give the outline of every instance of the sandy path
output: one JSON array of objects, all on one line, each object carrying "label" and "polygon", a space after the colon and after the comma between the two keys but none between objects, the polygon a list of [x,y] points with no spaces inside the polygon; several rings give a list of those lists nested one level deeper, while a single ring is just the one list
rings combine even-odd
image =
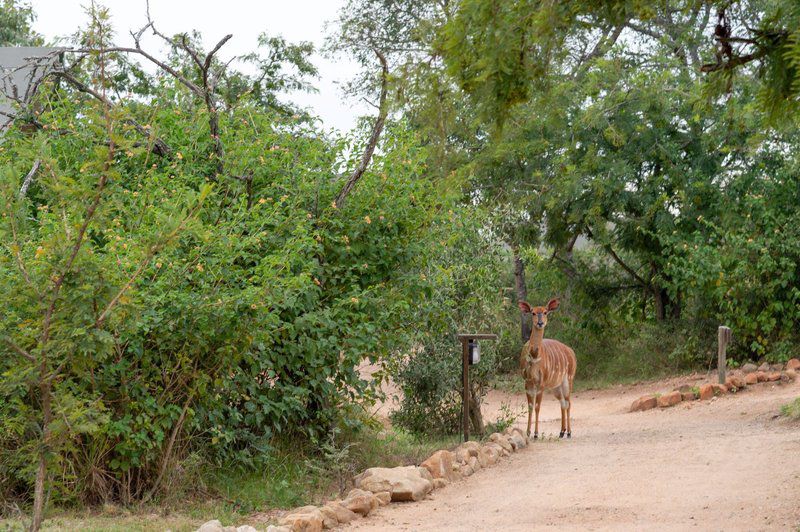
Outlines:
[{"label": "sandy path", "polygon": [[[358,530],[442,530],[463,531],[555,529],[622,530],[795,530],[800,528],[800,425],[775,417],[781,405],[800,395],[800,383],[781,385],[761,384],[741,393],[703,402],[683,403],[671,409],[630,414],[625,411],[634,398],[645,393],[670,390],[678,381],[665,381],[655,384],[583,392],[573,396],[573,440],[545,439],[469,478],[434,492],[429,499],[416,503],[389,505],[351,527]],[[550,396],[543,401],[539,430],[547,435],[559,431],[560,415],[557,401]],[[524,397],[494,392],[487,399],[485,412],[496,411],[502,401],[510,403],[515,412],[524,408]],[[524,430],[524,417],[516,423]]]}]

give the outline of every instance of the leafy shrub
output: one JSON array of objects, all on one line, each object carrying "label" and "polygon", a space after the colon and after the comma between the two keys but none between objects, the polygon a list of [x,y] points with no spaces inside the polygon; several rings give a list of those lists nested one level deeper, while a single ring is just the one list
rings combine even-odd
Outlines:
[{"label": "leafy shrub", "polygon": [[[426,147],[404,123],[388,126],[378,155],[342,209],[332,203],[342,184],[335,169],[354,166],[360,142],[321,135],[311,120],[272,113],[246,97],[219,115],[221,138],[226,145],[225,167],[231,174],[248,174],[248,180],[216,175],[206,116],[189,93],[166,78],[155,78],[146,106],[136,102],[110,113],[67,88],[48,87],[48,104],[37,120],[48,126],[31,135],[21,129],[8,131],[0,154],[3,215],[0,227],[0,328],[4,335],[0,344],[0,500],[29,501],[42,434],[42,402],[45,395],[54,401],[45,461],[52,480],[51,501],[62,503],[145,500],[153,496],[179,471],[173,465],[188,457],[247,470],[266,462],[277,437],[297,442],[323,441],[335,428],[359,426],[358,404],[375,397],[374,384],[361,378],[355,367],[364,360],[381,361],[406,351],[453,310],[454,299],[436,299],[437,275],[450,276],[442,259],[443,239],[456,227],[465,241],[476,237],[477,224],[464,228],[453,210],[458,200],[450,185],[425,176]],[[62,272],[66,272],[53,316],[45,372],[39,370],[43,317],[40,296]],[[112,146],[99,123],[127,124],[134,118],[174,149],[172,157],[158,157],[140,143],[135,129],[118,125]],[[37,158],[43,169],[24,198],[19,195],[21,181]],[[431,320],[416,321],[418,303],[424,302]],[[86,220],[86,239],[76,247],[77,229]],[[65,268],[73,249],[78,249],[74,268]],[[109,301],[116,301],[113,311],[98,319]],[[52,390],[43,392],[36,382],[53,382]],[[105,174],[111,176],[104,190],[96,185]],[[96,216],[85,215],[97,196]],[[460,280],[452,279],[450,289],[457,292]],[[21,357],[14,346],[35,354]]]},{"label": "leafy shrub", "polygon": [[451,230],[446,247],[441,247],[441,257],[424,274],[432,287],[426,298],[417,302],[416,317],[420,333],[415,339],[415,348],[394,367],[394,378],[404,394],[400,407],[390,415],[393,423],[414,433],[429,434],[456,434],[461,424],[462,400],[462,348],[456,334],[467,332],[491,332],[499,335],[500,342],[481,341],[481,361],[470,368],[471,395],[478,399],[485,394],[487,385],[509,358],[517,359],[507,348],[510,338],[516,334],[515,314],[504,294],[510,261],[509,253],[494,240],[480,233],[481,221],[478,211],[466,208],[457,215],[458,224]]},{"label": "leafy shrub", "polygon": [[591,248],[576,251],[573,262],[582,274],[579,278],[571,277],[556,267],[545,257],[549,254],[533,250],[525,251],[527,280],[530,299],[543,302],[552,297],[561,297],[559,311],[549,319],[545,335],[562,341],[575,351],[578,362],[576,381],[601,382],[651,378],[677,371],[706,367],[716,358],[717,323],[708,319],[655,320],[642,318],[641,301],[636,293],[602,290],[601,287],[616,282],[623,284],[624,280],[610,270],[608,262],[598,250]]},{"label": "leafy shrub", "polygon": [[797,342],[796,324],[800,318],[800,234],[796,223],[798,202],[800,198],[800,170],[796,154],[787,155],[778,142],[759,151],[745,171],[731,178],[721,202],[727,206],[715,220],[703,220],[703,228],[683,239],[665,238],[671,251],[670,271],[675,283],[675,289],[680,286],[698,303],[695,315],[702,319],[713,319],[732,328],[735,341],[729,355],[740,360],[764,357],[777,361],[790,357]]}]

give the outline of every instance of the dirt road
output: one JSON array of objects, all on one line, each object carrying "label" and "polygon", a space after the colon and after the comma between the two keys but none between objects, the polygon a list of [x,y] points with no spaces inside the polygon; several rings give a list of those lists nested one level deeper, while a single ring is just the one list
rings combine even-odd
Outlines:
[{"label": "dirt road", "polygon": [[[626,413],[632,400],[645,393],[667,391],[688,381],[684,379],[573,395],[573,436],[572,440],[544,439],[469,478],[434,492],[429,499],[416,503],[390,505],[353,524],[355,530],[430,530],[469,531],[550,529],[580,530],[800,530],[800,425],[776,417],[781,405],[800,395],[800,382],[781,386],[765,384],[707,402],[683,403],[671,409]],[[560,420],[558,402],[550,396],[542,403],[540,432],[557,436]],[[497,393],[489,395],[484,412],[497,412],[501,402],[510,403],[515,412],[524,410],[524,397]],[[516,423],[524,430],[524,417]]]}]

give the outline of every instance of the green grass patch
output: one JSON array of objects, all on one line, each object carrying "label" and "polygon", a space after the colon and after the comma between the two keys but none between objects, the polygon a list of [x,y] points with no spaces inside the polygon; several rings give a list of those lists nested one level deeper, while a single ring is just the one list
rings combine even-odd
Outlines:
[{"label": "green grass patch", "polygon": [[782,407],[781,412],[784,416],[794,420],[800,420],[800,397]]}]

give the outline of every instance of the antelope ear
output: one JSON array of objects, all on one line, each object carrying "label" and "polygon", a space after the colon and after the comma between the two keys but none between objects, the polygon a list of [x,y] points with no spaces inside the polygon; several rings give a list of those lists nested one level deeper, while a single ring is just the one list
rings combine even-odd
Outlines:
[{"label": "antelope ear", "polygon": [[525,313],[529,313],[531,312],[531,308],[529,304],[527,302],[523,301],[519,301],[518,305],[519,305],[520,310]]},{"label": "antelope ear", "polygon": [[556,310],[559,306],[559,300],[555,298],[549,301],[547,307],[548,312],[551,312]]}]

